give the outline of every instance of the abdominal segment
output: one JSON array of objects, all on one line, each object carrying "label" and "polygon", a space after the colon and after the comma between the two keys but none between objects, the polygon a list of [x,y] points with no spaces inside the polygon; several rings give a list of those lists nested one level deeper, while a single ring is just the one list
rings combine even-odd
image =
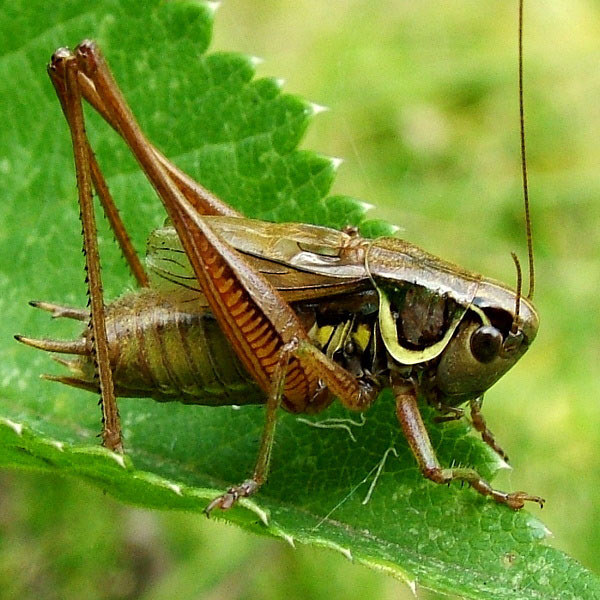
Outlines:
[{"label": "abdominal segment", "polygon": [[[187,404],[220,405],[264,403],[264,395],[245,370],[199,293],[187,291],[172,292],[144,290],[124,296],[107,307],[106,323],[110,357],[116,393],[120,396],[138,396],[151,397],[159,401],[179,401]],[[94,372],[91,356],[86,356],[77,361],[83,379],[92,380]]]}]

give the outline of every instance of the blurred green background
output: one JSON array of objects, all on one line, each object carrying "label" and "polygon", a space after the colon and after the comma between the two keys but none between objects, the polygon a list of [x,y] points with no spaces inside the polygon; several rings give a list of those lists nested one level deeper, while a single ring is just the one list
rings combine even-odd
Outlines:
[{"label": "blurred green background", "polygon": [[[257,74],[286,77],[285,89],[332,108],[316,118],[303,146],[344,158],[334,192],[353,194],[377,206],[370,215],[387,219],[403,228],[400,235],[447,259],[505,281],[515,281],[510,251],[516,249],[525,261],[519,164],[516,56],[518,3],[487,0],[448,2],[391,0],[347,2],[234,0],[222,4],[216,17],[214,49],[239,50],[264,58]],[[488,422],[512,458],[514,471],[503,476],[502,486],[539,493],[549,501],[541,516],[555,536],[549,542],[573,555],[595,572],[600,572],[600,386],[597,367],[600,363],[600,192],[598,132],[600,128],[600,4],[592,0],[532,2],[526,7],[525,90],[537,273],[536,300],[543,321],[538,339],[527,357],[485,397]],[[357,566],[330,552],[264,540],[193,515],[150,512],[127,507],[80,482],[49,476],[7,472],[0,474],[0,598],[228,599],[331,598],[409,598],[413,595],[399,582]]]}]

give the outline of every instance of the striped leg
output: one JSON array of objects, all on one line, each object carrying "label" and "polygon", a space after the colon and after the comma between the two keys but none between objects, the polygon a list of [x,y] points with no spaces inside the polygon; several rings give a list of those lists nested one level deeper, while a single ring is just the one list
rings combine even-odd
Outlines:
[{"label": "striped leg", "polygon": [[89,326],[92,334],[93,346],[92,350],[98,375],[101,398],[103,431],[101,435],[104,446],[115,451],[122,452],[121,426],[116,401],[109,357],[105,321],[105,313],[96,228],[92,196],[92,182],[89,146],[85,131],[80,90],[77,78],[77,65],[73,56],[67,50],[58,50],[53,57],[53,64],[60,64],[65,76],[63,89],[59,94],[70,130],[74,153],[81,218],[83,229],[83,249],[85,254],[88,291],[91,312]]},{"label": "striped leg", "polygon": [[[220,327],[248,371],[269,397],[268,417],[258,462],[253,483],[233,488],[235,492],[217,499],[215,506],[226,508],[235,502],[235,496],[252,494],[266,475],[275,421],[274,416],[276,408],[282,401],[290,411],[305,412],[313,401],[321,405],[325,386],[347,406],[357,410],[365,409],[376,395],[372,385],[356,379],[314,347],[296,313],[262,274],[251,268],[241,255],[215,233],[202,217],[202,209],[189,200],[180,183],[167,168],[157,152],[145,137],[120,92],[101,54],[93,42],[84,42],[74,51],[80,73],[90,81],[101,103],[107,119],[124,138],[162,201],[182,243],[197,280]],[[282,393],[274,392],[281,387]]]}]

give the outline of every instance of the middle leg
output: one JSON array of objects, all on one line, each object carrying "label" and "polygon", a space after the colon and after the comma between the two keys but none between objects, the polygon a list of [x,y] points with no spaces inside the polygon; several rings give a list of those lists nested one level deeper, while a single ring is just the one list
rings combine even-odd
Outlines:
[{"label": "middle leg", "polygon": [[470,402],[471,420],[474,427],[481,435],[483,441],[495,451],[506,463],[510,462],[506,453],[496,440],[494,435],[488,428],[484,417],[481,411],[483,398],[480,397]]},{"label": "middle leg", "polygon": [[216,508],[226,510],[232,507],[239,498],[248,497],[256,493],[265,482],[268,476],[278,412],[283,398],[286,377],[290,360],[296,344],[290,343],[284,347],[274,373],[270,392],[267,397],[265,423],[262,433],[257,459],[252,477],[239,485],[231,487],[223,494],[211,501],[204,511],[207,516]]}]

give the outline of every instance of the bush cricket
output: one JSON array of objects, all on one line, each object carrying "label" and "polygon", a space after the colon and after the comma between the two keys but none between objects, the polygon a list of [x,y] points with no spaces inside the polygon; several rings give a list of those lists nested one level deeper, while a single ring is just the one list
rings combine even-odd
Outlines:
[{"label": "bush cricket", "polygon": [[[517,290],[442,260],[399,238],[364,239],[352,226],[340,231],[314,225],[269,223],[245,218],[173,165],[145,138],[95,42],[83,41],[73,52],[62,47],[53,54],[48,70],[71,132],[83,229],[90,312],[45,302],[31,304],[57,316],[88,322],[80,338],[74,341],[38,340],[16,335],[22,343],[50,352],[76,355],[72,360],[59,360],[71,374],[46,378],[101,394],[102,442],[109,450],[124,451],[116,397],[143,396],[200,405],[265,404],[265,423],[253,477],[225,491],[208,505],[205,512],[232,507],[239,498],[253,495],[266,480],[279,408],[295,413],[319,413],[337,397],[348,410],[366,411],[384,387],[393,388],[397,417],[422,474],[435,483],[466,482],[479,493],[517,510],[529,500],[543,506],[544,499],[521,491],[508,493],[495,489],[472,468],[446,468],[439,464],[417,405],[425,401],[440,412],[439,421],[461,418],[468,402],[472,424],[492,450],[507,458],[487,427],[481,412],[482,394],[520,359],[536,336],[539,320],[533,304],[533,266],[525,165],[521,91],[521,138],[531,287],[526,298],[522,296],[520,266],[514,255],[518,276]],[[81,100],[85,99],[126,142],[164,205],[170,222],[150,235],[146,269],[135,252],[86,136]],[[94,189],[140,289],[109,304],[104,303],[92,194]],[[522,91],[522,52],[519,36],[519,82]]]}]

